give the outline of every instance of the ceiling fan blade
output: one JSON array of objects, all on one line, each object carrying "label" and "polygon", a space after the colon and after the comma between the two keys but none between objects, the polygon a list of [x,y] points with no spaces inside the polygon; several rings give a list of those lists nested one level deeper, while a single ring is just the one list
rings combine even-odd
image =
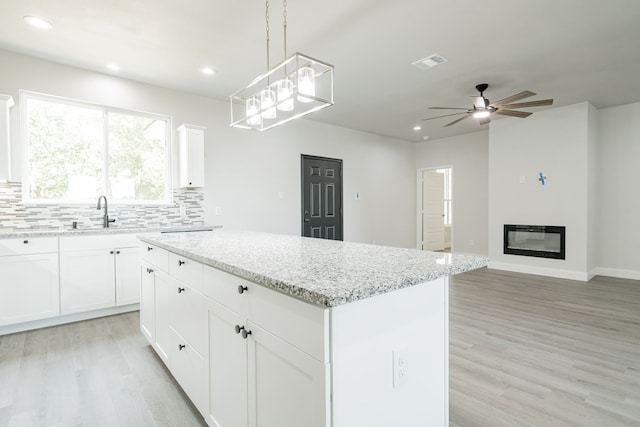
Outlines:
[{"label": "ceiling fan blade", "polygon": [[508,116],[521,118],[525,118],[531,115],[533,113],[529,112],[525,112],[512,110],[508,110],[498,109],[493,114],[503,115]]},{"label": "ceiling fan blade", "polygon": [[466,112],[462,113],[454,113],[433,117],[422,119],[422,121],[430,120],[435,119],[452,116],[463,114],[469,114]]},{"label": "ceiling fan blade", "polygon": [[428,109],[441,109],[458,110],[468,110],[468,108],[452,107],[428,107]]},{"label": "ceiling fan blade", "polygon": [[528,97],[534,96],[537,94],[536,93],[529,91],[523,91],[521,92],[503,99],[491,104],[493,106],[501,106]]},{"label": "ceiling fan blade", "polygon": [[471,116],[472,115],[468,114],[447,124],[443,127],[448,127],[453,125]]},{"label": "ceiling fan blade", "polygon": [[484,125],[490,123],[490,121],[491,121],[489,117],[485,117],[487,118],[483,118],[479,120],[479,124],[482,125]]},{"label": "ceiling fan blade", "polygon": [[532,101],[520,103],[504,105],[501,106],[502,108],[513,109],[532,107],[551,105],[552,105],[554,100],[552,99],[546,99],[544,100]]}]

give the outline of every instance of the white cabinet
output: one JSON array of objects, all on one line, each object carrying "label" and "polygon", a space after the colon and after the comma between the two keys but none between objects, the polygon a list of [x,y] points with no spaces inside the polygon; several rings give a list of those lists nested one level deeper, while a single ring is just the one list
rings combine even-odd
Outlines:
[{"label": "white cabinet", "polygon": [[[251,426],[292,426],[324,427],[330,425],[329,407],[328,356],[323,346],[326,323],[325,310],[293,299],[210,267],[205,267],[205,288],[208,324],[209,356],[208,368],[209,398],[206,417],[209,424],[218,427]],[[283,411],[283,401],[287,406]]]},{"label": "white cabinet", "polygon": [[202,411],[205,407],[207,392],[207,384],[203,379],[205,375],[206,337],[206,315],[202,293],[203,281],[203,265],[189,259],[170,253],[169,258],[169,323],[171,339],[169,360],[169,367],[175,378],[189,396],[198,409]]},{"label": "white cabinet", "polygon": [[164,362],[168,364],[171,338],[169,328],[169,284],[167,271],[168,267],[168,252],[153,245],[143,244],[138,251],[141,260],[140,285],[140,330]]},{"label": "white cabinet", "polygon": [[179,187],[186,187],[191,188],[200,187],[204,187],[204,130],[207,128],[186,124],[178,127],[179,165]]},{"label": "white cabinet", "polygon": [[48,318],[59,315],[58,251],[58,238],[29,238],[27,239],[0,239],[0,326]]},{"label": "white cabinet", "polygon": [[137,243],[135,236],[131,235],[111,235],[109,236],[77,236],[60,238],[60,297],[62,314],[69,314],[135,303],[139,302]]}]

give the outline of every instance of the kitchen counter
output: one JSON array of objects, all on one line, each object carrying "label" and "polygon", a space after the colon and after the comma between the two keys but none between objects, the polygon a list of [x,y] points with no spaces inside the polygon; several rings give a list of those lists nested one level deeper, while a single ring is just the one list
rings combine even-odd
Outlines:
[{"label": "kitchen counter", "polygon": [[138,236],[140,240],[201,263],[219,269],[313,304],[326,307],[338,306],[486,266],[488,258],[459,254],[439,253],[408,249],[255,232],[216,229],[215,231],[171,234],[149,234]]},{"label": "kitchen counter", "polygon": [[48,229],[19,229],[15,228],[7,229],[0,229],[0,239],[17,238],[52,237],[61,236],[90,235],[121,234],[131,234],[152,232],[164,233],[187,232],[210,230],[221,227],[219,226],[209,226],[197,225],[199,226],[157,227],[122,227],[114,226],[107,228],[86,228]]}]

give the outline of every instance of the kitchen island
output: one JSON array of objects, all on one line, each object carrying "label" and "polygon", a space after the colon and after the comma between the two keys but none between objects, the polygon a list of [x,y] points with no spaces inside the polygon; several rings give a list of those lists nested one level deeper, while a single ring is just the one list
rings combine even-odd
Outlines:
[{"label": "kitchen island", "polygon": [[141,235],[141,330],[208,423],[217,427],[254,426],[436,426],[448,426],[448,276],[486,266],[486,258],[281,235],[218,229],[211,232]]}]

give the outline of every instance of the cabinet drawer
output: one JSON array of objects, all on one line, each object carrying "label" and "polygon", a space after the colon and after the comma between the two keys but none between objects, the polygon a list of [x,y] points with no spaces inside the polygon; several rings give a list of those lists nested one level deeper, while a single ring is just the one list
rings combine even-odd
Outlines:
[{"label": "cabinet drawer", "polygon": [[168,251],[165,250],[154,245],[149,244],[143,241],[139,247],[139,251],[140,259],[145,261],[153,265],[162,270],[167,271],[168,269]]},{"label": "cabinet drawer", "polygon": [[169,304],[170,326],[194,347],[200,354],[205,354],[206,342],[206,324],[207,318],[204,303],[204,298],[201,293],[170,276],[169,279]]},{"label": "cabinet drawer", "polygon": [[248,319],[273,334],[322,362],[329,362],[328,336],[329,332],[329,309],[307,303],[259,285],[254,285],[251,289],[248,300]]},{"label": "cabinet drawer", "polygon": [[202,292],[203,282],[203,265],[200,263],[179,255],[173,253],[169,253],[169,275],[181,281],[199,292]]},{"label": "cabinet drawer", "polygon": [[260,286],[251,282],[209,266],[205,266],[204,275],[204,294],[243,317],[248,317],[248,299],[254,287]]},{"label": "cabinet drawer", "polygon": [[27,238],[5,239],[0,239],[0,256],[11,255],[46,253],[58,252],[58,237],[34,238]]},{"label": "cabinet drawer", "polygon": [[207,397],[208,382],[203,379],[206,378],[204,357],[197,352],[186,340],[172,329],[170,329],[170,336],[169,363],[172,374],[198,409],[203,413],[206,406]]},{"label": "cabinet drawer", "polygon": [[111,235],[97,235],[75,236],[67,236],[60,237],[60,250],[63,251],[87,250],[102,249],[108,249],[128,247],[135,247],[139,245],[139,241],[134,234],[113,234]]}]

